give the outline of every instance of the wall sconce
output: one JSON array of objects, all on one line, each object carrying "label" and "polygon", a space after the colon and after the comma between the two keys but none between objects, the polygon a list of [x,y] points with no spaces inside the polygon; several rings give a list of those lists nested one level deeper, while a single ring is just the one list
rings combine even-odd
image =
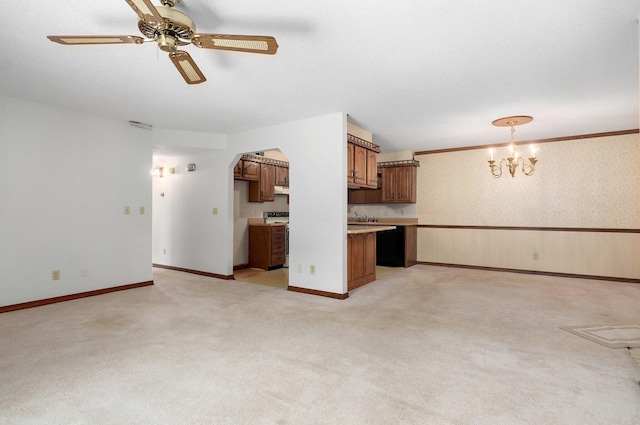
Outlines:
[{"label": "wall sconce", "polygon": [[196,170],[196,165],[195,163],[191,163],[186,165],[186,171],[191,172]]},{"label": "wall sconce", "polygon": [[510,149],[510,153],[509,157],[501,159],[497,166],[493,156],[493,148],[490,148],[490,156],[489,165],[491,173],[494,178],[498,178],[502,176],[502,165],[505,164],[513,178],[519,164],[522,165],[521,171],[527,176],[531,176],[535,171],[535,166],[537,162],[536,155],[536,149],[532,144],[531,149],[531,157],[528,158],[529,163],[526,163],[523,157],[519,156],[515,149],[514,136],[515,131],[514,126],[526,124],[534,119],[529,116],[511,116],[498,119],[492,122],[493,126],[506,127],[511,127]]},{"label": "wall sconce", "polygon": [[163,167],[155,167],[152,171],[152,175],[157,176],[161,178],[163,177]]}]

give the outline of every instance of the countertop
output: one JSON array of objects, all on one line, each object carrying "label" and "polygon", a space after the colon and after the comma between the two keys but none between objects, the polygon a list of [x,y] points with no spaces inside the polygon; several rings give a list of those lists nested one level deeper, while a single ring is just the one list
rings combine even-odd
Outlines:
[{"label": "countertop", "polygon": [[347,234],[358,234],[376,232],[396,229],[396,226],[380,223],[371,223],[367,224],[348,224]]},{"label": "countertop", "polygon": [[264,219],[260,218],[248,218],[248,225],[253,226],[285,226],[287,222],[274,222],[264,223]]}]

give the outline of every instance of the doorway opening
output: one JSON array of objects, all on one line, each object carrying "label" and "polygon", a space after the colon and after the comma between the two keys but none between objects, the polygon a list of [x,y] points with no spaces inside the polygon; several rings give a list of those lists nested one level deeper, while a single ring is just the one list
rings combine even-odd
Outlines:
[{"label": "doorway opening", "polygon": [[289,185],[288,159],[278,148],[264,151],[247,153],[238,156],[234,165],[234,220],[233,267],[235,280],[286,289],[289,281],[288,258]]}]

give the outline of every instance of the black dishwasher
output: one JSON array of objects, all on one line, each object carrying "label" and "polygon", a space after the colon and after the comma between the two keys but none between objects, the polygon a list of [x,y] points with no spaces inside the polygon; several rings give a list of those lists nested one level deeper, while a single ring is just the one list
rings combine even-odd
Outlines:
[{"label": "black dishwasher", "polygon": [[393,230],[381,231],[376,233],[376,265],[394,267],[404,267],[405,263],[405,226],[398,226]]}]

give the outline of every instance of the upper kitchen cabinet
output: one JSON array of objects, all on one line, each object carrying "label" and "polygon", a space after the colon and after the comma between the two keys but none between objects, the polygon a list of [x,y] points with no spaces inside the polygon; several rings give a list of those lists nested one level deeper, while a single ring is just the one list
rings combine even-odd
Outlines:
[{"label": "upper kitchen cabinet", "polygon": [[276,174],[275,181],[275,185],[278,186],[289,187],[289,170],[288,166],[278,165],[275,170]]},{"label": "upper kitchen cabinet", "polygon": [[274,201],[275,197],[275,185],[276,165],[265,163],[260,163],[259,166],[260,172],[258,181],[249,181],[249,202],[263,202]]},{"label": "upper kitchen cabinet", "polygon": [[234,168],[234,179],[237,179],[253,181],[259,181],[260,163],[252,160],[247,159],[241,158]]},{"label": "upper kitchen cabinet", "polygon": [[382,178],[382,203],[416,203],[417,169],[419,162],[414,160],[406,160],[404,161],[395,161],[378,163],[378,168],[380,169]]},{"label": "upper kitchen cabinet", "polygon": [[380,151],[379,146],[358,137],[348,134],[347,151],[347,185],[351,188],[377,188],[377,155]]},{"label": "upper kitchen cabinet", "polygon": [[289,162],[260,155],[244,154],[234,168],[234,179],[249,180],[249,202],[269,202],[275,200],[275,186],[289,186]]},{"label": "upper kitchen cabinet", "polygon": [[377,170],[377,163],[378,153],[371,150],[367,150],[367,175],[366,186],[372,188],[378,188]]}]

